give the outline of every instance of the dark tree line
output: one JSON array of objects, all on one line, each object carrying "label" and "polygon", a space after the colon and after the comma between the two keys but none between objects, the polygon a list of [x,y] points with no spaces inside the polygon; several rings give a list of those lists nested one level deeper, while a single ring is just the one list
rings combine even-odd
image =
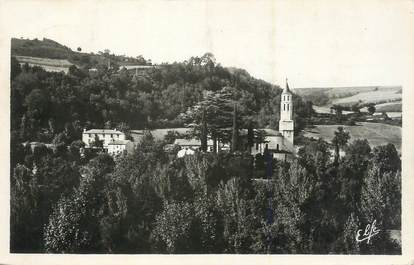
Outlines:
[{"label": "dark tree line", "polygon": [[[299,151],[297,159],[285,162],[272,160],[272,176],[270,180],[255,180],[258,171],[263,171],[267,166],[258,155],[255,159],[248,153],[200,153],[182,158],[171,157],[164,150],[165,142],[156,142],[150,133],[146,135],[137,147],[136,152],[116,159],[104,154],[85,161],[69,150],[53,152],[44,147],[23,150],[24,162],[15,167],[12,178],[11,207],[11,252],[96,253],[287,253],[397,254],[401,252],[400,246],[389,238],[388,231],[401,229],[401,162],[397,152],[392,144],[371,148],[366,140],[347,141],[342,147],[344,154],[338,158],[331,153],[332,145],[320,139],[312,140]],[[372,239],[372,244],[356,243],[355,232],[375,220],[382,233]],[[269,222],[269,210],[272,217]]]}]

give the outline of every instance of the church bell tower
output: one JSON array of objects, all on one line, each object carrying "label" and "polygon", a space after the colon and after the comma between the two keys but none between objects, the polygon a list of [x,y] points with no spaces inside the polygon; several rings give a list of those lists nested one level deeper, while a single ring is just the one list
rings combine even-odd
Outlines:
[{"label": "church bell tower", "polygon": [[294,130],[293,111],[292,94],[290,91],[288,83],[286,78],[286,86],[283,91],[281,95],[280,111],[279,130],[287,141],[290,142],[293,146],[294,142]]}]

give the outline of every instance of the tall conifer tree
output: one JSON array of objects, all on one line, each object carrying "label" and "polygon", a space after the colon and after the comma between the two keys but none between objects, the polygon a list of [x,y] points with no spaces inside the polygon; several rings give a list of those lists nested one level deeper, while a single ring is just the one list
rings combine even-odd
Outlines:
[{"label": "tall conifer tree", "polygon": [[236,104],[234,104],[233,119],[232,137],[231,152],[233,152],[238,151],[239,137],[238,131],[237,116],[237,108]]}]

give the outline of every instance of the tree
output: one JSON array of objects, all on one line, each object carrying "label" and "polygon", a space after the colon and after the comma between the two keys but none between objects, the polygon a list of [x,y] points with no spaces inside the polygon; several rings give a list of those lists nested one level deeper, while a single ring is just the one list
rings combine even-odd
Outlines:
[{"label": "tree", "polygon": [[231,139],[229,127],[231,129],[232,119],[231,94],[224,88],[218,92],[209,94],[206,99],[200,102],[186,113],[183,118],[193,125],[193,135],[200,137],[201,123],[200,123],[203,113],[203,108],[205,111],[205,119],[208,126],[208,134],[210,135],[213,142],[213,148],[214,152],[217,152],[217,141],[229,143]]},{"label": "tree", "polygon": [[74,158],[78,159],[80,158],[80,154],[82,150],[85,146],[85,143],[81,140],[76,140],[72,142],[69,147],[69,150],[73,157],[76,157]]},{"label": "tree", "polygon": [[247,134],[247,147],[246,149],[250,152],[252,147],[254,146],[254,133],[253,124],[251,120],[248,125]]},{"label": "tree", "polygon": [[373,115],[375,112],[376,111],[375,104],[370,104],[367,109],[370,115]]},{"label": "tree", "polygon": [[243,195],[243,190],[240,185],[240,181],[236,178],[232,178],[224,184],[221,184],[217,193],[217,206],[223,216],[223,235],[225,243],[224,253],[248,253],[251,243],[251,233],[254,231],[253,226],[253,217],[250,213],[249,205],[247,200]]},{"label": "tree", "polygon": [[325,172],[328,167],[331,158],[329,148],[330,150],[329,144],[321,138],[317,139],[319,140],[309,142],[298,150],[298,162],[304,167],[312,174],[316,176],[322,174],[322,172]]},{"label": "tree", "polygon": [[237,108],[236,104],[234,104],[233,119],[232,137],[231,148],[231,152],[235,152],[238,151],[239,143],[239,136],[237,116]]},{"label": "tree", "polygon": [[41,241],[38,240],[42,225],[39,221],[39,212],[36,206],[38,201],[39,193],[39,189],[35,179],[31,173],[30,169],[25,166],[18,164],[13,170],[11,181],[10,200],[10,252],[38,252],[42,250],[42,246]]},{"label": "tree", "polygon": [[32,135],[31,127],[33,126],[30,126],[30,122],[26,115],[23,115],[21,118],[19,134],[19,138],[23,141],[30,139],[32,137],[31,133]]},{"label": "tree", "polygon": [[101,208],[105,200],[104,192],[107,181],[106,176],[114,170],[114,160],[107,154],[102,154],[91,160],[81,171],[82,177],[79,187],[69,194],[65,193],[55,206],[44,231],[44,243],[47,252],[62,253],[95,253],[101,249],[101,244],[99,226],[97,225],[102,218],[102,212]]},{"label": "tree", "polygon": [[192,206],[191,204],[184,202],[169,203],[167,201],[164,205],[163,210],[156,218],[153,236],[159,248],[165,249],[167,253],[185,253],[190,251],[194,247],[189,240],[191,237],[191,228],[194,217]]},{"label": "tree", "polygon": [[26,96],[25,101],[26,107],[27,105],[29,117],[34,118],[40,120],[45,119],[43,118],[48,116],[47,115],[43,115],[47,112],[49,102],[47,93],[43,90],[37,89],[35,89],[30,92],[30,94]]},{"label": "tree", "polygon": [[376,225],[383,233],[372,239],[372,243],[369,245],[362,244],[360,253],[369,254],[390,253],[397,254],[401,254],[401,245],[397,243],[392,239],[391,240],[388,230],[401,230],[401,171],[394,172],[390,171],[383,173],[379,168],[374,165],[370,170],[365,178],[361,197],[361,215],[362,223],[367,224],[371,224],[375,219]]},{"label": "tree", "polygon": [[392,172],[396,172],[400,170],[401,170],[401,160],[399,155],[394,145],[390,143],[389,144],[375,147],[372,152],[373,155],[372,164],[377,166],[380,171],[380,175],[381,173]]},{"label": "tree", "polygon": [[354,214],[359,215],[361,199],[361,191],[364,184],[364,179],[367,173],[372,155],[371,154],[371,148],[367,140],[356,139],[345,148],[345,154],[340,169],[340,174],[342,185],[341,197],[343,198],[345,206],[344,210]]},{"label": "tree", "polygon": [[332,140],[332,144],[334,145],[335,149],[335,154],[334,163],[337,164],[339,160],[339,153],[341,148],[345,146],[350,138],[349,134],[350,133],[343,130],[345,129],[341,126],[337,128],[337,129],[334,133],[335,135],[333,139]]},{"label": "tree", "polygon": [[356,103],[351,106],[351,110],[356,113],[360,113],[360,108],[359,103]]},{"label": "tree", "polygon": [[60,133],[56,135],[52,142],[57,153],[63,154],[63,153],[67,151],[68,139],[65,133]]},{"label": "tree", "polygon": [[344,106],[338,105],[334,105],[330,108],[335,112],[337,122],[341,122],[342,120],[342,112],[344,108],[342,107]]},{"label": "tree", "polygon": [[13,56],[11,58],[11,69],[10,67],[11,75],[11,80],[15,80],[13,79],[21,73],[21,68],[19,63],[17,59]]},{"label": "tree", "polygon": [[208,134],[207,130],[208,130],[206,118],[206,110],[203,108],[201,120],[201,138],[200,136],[201,144],[201,151],[206,152],[207,150],[207,138],[208,138],[207,134]]},{"label": "tree", "polygon": [[95,134],[94,140],[91,144],[92,148],[93,147],[102,149],[103,148],[103,144],[104,140],[100,140],[98,136],[96,135]]},{"label": "tree", "polygon": [[93,239],[90,234],[85,228],[85,224],[88,220],[87,213],[88,209],[85,207],[87,204],[87,199],[81,191],[79,191],[72,196],[73,197],[60,199],[53,212],[45,229],[44,241],[46,252],[53,253],[85,253],[90,247]]}]

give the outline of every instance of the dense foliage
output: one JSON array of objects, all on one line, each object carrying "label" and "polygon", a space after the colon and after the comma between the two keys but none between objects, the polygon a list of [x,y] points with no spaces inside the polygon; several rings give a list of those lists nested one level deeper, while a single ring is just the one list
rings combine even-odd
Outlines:
[{"label": "dense foliage", "polygon": [[[321,140],[309,141],[300,149],[296,158],[288,161],[269,160],[260,154],[254,157],[241,146],[250,146],[264,137],[258,130],[254,136],[253,128],[277,127],[280,105],[280,88],[252,77],[245,70],[225,68],[216,63],[211,53],[180,63],[166,64],[149,68],[137,74],[115,66],[108,68],[105,62],[97,62],[97,71],[90,72],[85,68],[71,67],[68,74],[47,72],[41,68],[22,65],[13,57],[11,68],[11,236],[10,247],[13,252],[83,253],[377,253],[398,254],[402,248],[389,238],[388,232],[401,230],[401,160],[393,144],[371,148],[367,141],[359,140],[349,143],[349,136],[339,128],[331,144]],[[231,143],[232,152],[202,153],[176,158],[176,150],[166,151],[165,146],[176,136],[169,134],[164,141],[157,141],[147,133],[136,147],[135,152],[113,158],[106,154],[85,153],[81,156],[79,150],[84,146],[80,139],[83,128],[117,128],[121,130],[182,126],[193,122],[194,133],[206,146],[207,136]],[[300,131],[312,114],[312,104],[294,95],[295,129]],[[383,233],[372,239],[371,244],[355,243],[355,232],[374,220]],[[238,134],[242,129],[247,129],[247,139]],[[271,176],[267,180],[265,171],[270,171]],[[48,45],[59,47],[51,41]]]},{"label": "dense foliage", "polygon": [[[258,155],[255,159],[249,153],[199,153],[181,158],[171,157],[163,149],[165,142],[156,142],[151,134],[147,134],[138,145],[135,153],[113,158],[103,153],[88,161],[83,161],[71,155],[69,149],[59,153],[36,149],[33,154],[30,149],[23,150],[24,160],[16,166],[12,178],[11,252],[101,253],[324,253],[379,253],[397,254],[401,252],[400,245],[389,238],[389,232],[401,229],[401,161],[393,145],[380,146],[372,149],[364,139],[341,145],[346,154],[338,158],[330,152],[331,145],[323,140],[311,141],[299,151],[297,159],[284,162],[273,159],[271,165],[272,176],[268,179],[257,176],[270,165]],[[363,229],[375,220],[382,233],[372,238],[370,244],[356,242],[355,237],[357,229]]]},{"label": "dense foliage", "polygon": [[[219,93],[224,88],[231,93],[232,100],[243,106],[243,114],[256,122],[255,127],[262,128],[266,126],[277,128],[281,89],[263,81],[255,79],[243,70],[222,68],[210,53],[200,57],[193,57],[182,63],[175,63],[147,69],[143,73],[136,75],[124,69],[119,70],[102,65],[98,68],[98,72],[90,72],[72,66],[68,74],[47,72],[39,67],[20,66],[17,60],[12,57],[11,78],[11,129],[20,142],[27,141],[51,142],[61,132],[68,134],[65,140],[69,144],[73,141],[79,139],[82,128],[96,128],[113,127],[134,129],[172,127],[183,126],[185,122],[181,115],[210,95]],[[299,131],[306,123],[304,119],[309,113],[309,106],[295,96],[295,117]]]}]

